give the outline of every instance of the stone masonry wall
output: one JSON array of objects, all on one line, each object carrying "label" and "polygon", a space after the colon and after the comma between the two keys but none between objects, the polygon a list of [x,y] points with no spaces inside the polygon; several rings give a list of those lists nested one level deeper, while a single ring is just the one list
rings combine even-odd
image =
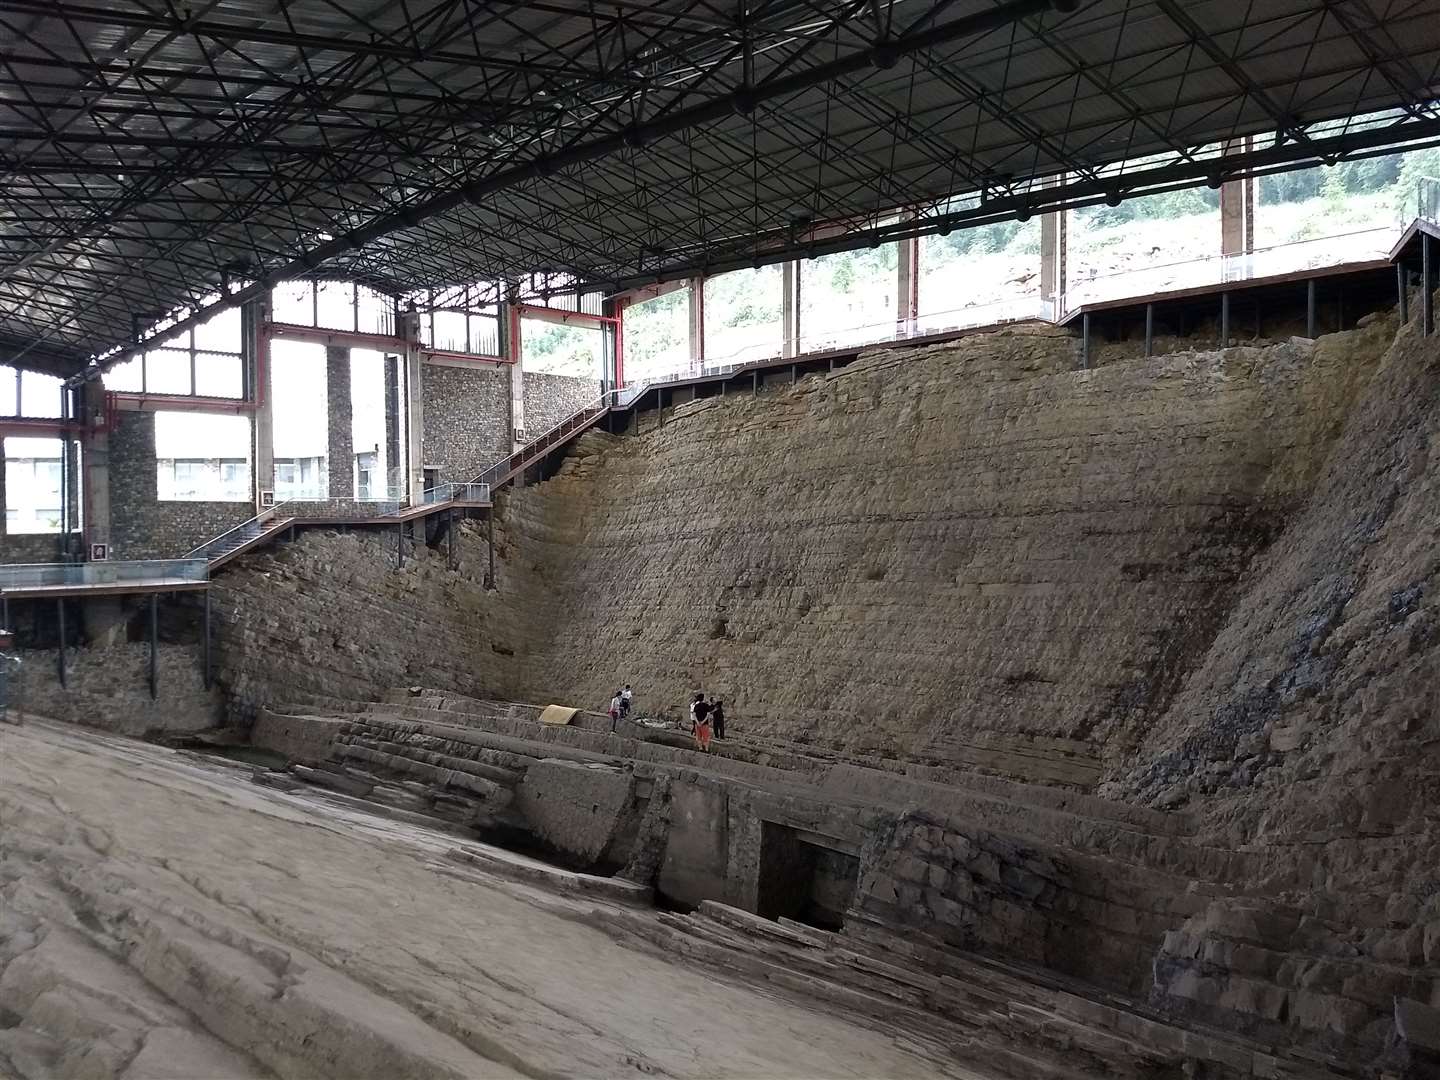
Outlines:
[{"label": "stone masonry wall", "polygon": [[525,429],[529,438],[535,438],[599,398],[601,388],[599,380],[527,371],[523,373]]},{"label": "stone masonry wall", "polygon": [[510,371],[500,368],[464,368],[428,363],[423,370],[424,398],[424,465],[440,469],[440,479],[447,481],[468,481],[511,451],[509,421]]},{"label": "stone masonry wall", "polygon": [[921,350],[877,350],[849,368],[764,395],[705,399],[680,405],[665,424],[637,436],[586,435],[556,478],[506,495],[497,536],[501,592],[529,615],[526,633],[516,639],[515,697],[597,703],[618,683],[631,682],[648,706],[678,709],[695,688],[723,696],[735,731],[937,764],[986,762],[1004,745],[1008,770],[1026,776],[1024,759],[1087,746],[1096,757],[1124,754],[1144,719],[1161,711],[1191,660],[1205,649],[1245,568],[1308,491],[1340,422],[1385,346],[1389,330],[1374,326],[1308,343],[1171,355],[1078,372],[1074,340],[1050,328],[1030,325]]},{"label": "stone masonry wall", "polygon": [[149,644],[123,643],[104,648],[70,649],[67,653],[67,686],[60,687],[55,650],[28,650],[23,653],[22,690],[23,710],[51,718],[136,736],[160,731],[175,732],[195,731],[214,726],[223,714],[219,689],[204,690],[199,646],[161,643],[157,656],[157,699],[150,700],[148,678]]},{"label": "stone masonry wall", "polygon": [[254,506],[248,502],[158,501],[154,432],[154,413],[121,413],[118,428],[110,435],[110,487],[112,559],[179,558],[202,542],[255,515]]},{"label": "stone masonry wall", "polygon": [[350,349],[344,346],[326,346],[326,394],[328,425],[327,448],[328,476],[328,496],[337,499],[352,498],[354,494],[354,459]]}]

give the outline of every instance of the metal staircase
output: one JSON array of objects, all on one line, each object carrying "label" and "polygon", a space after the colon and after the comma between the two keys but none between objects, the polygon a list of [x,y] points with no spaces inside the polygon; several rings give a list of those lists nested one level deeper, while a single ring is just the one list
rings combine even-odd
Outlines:
[{"label": "metal staircase", "polygon": [[292,524],[295,518],[278,514],[281,507],[270,508],[199,546],[187,554],[187,558],[203,558],[207,560],[212,571],[235,557],[269,540]]}]

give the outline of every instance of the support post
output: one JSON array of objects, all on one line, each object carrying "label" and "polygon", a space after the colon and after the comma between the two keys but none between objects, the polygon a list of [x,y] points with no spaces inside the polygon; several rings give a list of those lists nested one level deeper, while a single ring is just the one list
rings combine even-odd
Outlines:
[{"label": "support post", "polygon": [[403,360],[405,399],[406,457],[409,474],[406,487],[411,506],[423,503],[424,481],[424,451],[423,364],[419,348],[419,317],[414,311],[400,313],[398,321],[402,337],[406,343]]},{"label": "support post", "polygon": [[494,511],[493,506],[487,511],[487,540],[489,569],[487,579],[488,589],[495,590],[497,586],[495,575],[494,536],[493,525]]},{"label": "support post", "polygon": [[798,380],[798,365],[792,363],[791,368],[791,382],[793,386]]},{"label": "support post", "polygon": [[1041,300],[1049,306],[1048,317],[1056,321],[1062,318],[1065,310],[1065,297],[1067,286],[1067,216],[1065,210],[1042,214],[1040,221],[1041,241]]},{"label": "support post", "polygon": [[67,641],[64,599],[59,597],[56,602],[57,608],[58,639],[58,679],[61,687],[65,689],[67,685],[66,662],[66,655]]},{"label": "support post", "polygon": [[789,260],[782,265],[782,358],[788,358],[796,355],[798,351],[800,296],[800,265],[796,260]]},{"label": "support post", "polygon": [[752,396],[758,396],[760,385],[760,374],[758,369],[752,371]]},{"label": "support post", "polygon": [[456,524],[454,507],[448,511],[447,518],[447,536],[448,546],[447,561],[450,568],[454,570],[455,564],[455,538]]},{"label": "support post", "polygon": [[208,691],[212,685],[212,655],[211,632],[212,615],[211,594],[208,586],[204,591],[204,608],[202,650],[203,676],[203,688]]},{"label": "support post", "polygon": [[1085,312],[1082,316],[1082,348],[1081,353],[1082,369],[1088,370],[1090,366],[1090,312]]},{"label": "support post", "polygon": [[918,288],[920,240],[918,236],[900,240],[897,244],[897,336],[904,339],[915,335],[918,323]]},{"label": "support post", "polygon": [[1220,334],[1220,349],[1229,348],[1230,340],[1230,328],[1231,298],[1229,290],[1221,293]]},{"label": "support post", "polygon": [[149,626],[149,691],[152,701],[157,698],[158,619],[158,594],[151,592],[150,597]]},{"label": "support post", "polygon": [[349,499],[355,496],[354,474],[355,460],[353,439],[350,350],[348,346],[327,345],[325,350],[326,360],[326,399],[328,419],[327,458],[327,497],[334,499]]},{"label": "support post", "polygon": [[689,331],[690,363],[692,375],[699,375],[703,370],[705,358],[704,309],[704,277],[695,277],[690,279],[689,304]]},{"label": "support post", "polygon": [[1307,284],[1307,338],[1314,339],[1317,335],[1317,326],[1316,303],[1317,288],[1315,279],[1308,279]]},{"label": "support post", "polygon": [[397,569],[403,569],[404,561],[404,524],[402,523],[397,525]]},{"label": "support post", "polygon": [[1434,330],[1433,299],[1434,286],[1433,282],[1434,260],[1432,253],[1432,238],[1428,233],[1421,231],[1422,260],[1421,283],[1422,288],[1421,307],[1422,335],[1429,337]]},{"label": "support post", "polygon": [[1152,302],[1146,304],[1145,319],[1145,337],[1144,354],[1148,359],[1153,353],[1154,304]]},{"label": "support post", "polygon": [[1408,322],[1408,292],[1405,267],[1402,260],[1396,263],[1397,298],[1399,315],[1402,326]]}]

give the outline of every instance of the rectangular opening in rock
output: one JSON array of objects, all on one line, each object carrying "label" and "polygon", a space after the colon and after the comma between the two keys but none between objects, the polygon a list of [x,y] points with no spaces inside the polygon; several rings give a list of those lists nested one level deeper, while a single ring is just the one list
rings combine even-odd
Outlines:
[{"label": "rectangular opening in rock", "polygon": [[763,822],[758,890],[758,912],[768,919],[788,918],[827,930],[840,930],[844,924],[844,915],[851,903],[858,878],[859,862],[856,854],[842,850],[840,841],[769,822]]}]

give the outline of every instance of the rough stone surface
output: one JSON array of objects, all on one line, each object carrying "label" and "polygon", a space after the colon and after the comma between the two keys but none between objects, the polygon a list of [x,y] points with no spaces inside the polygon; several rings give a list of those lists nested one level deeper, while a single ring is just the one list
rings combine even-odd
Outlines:
[{"label": "rough stone surface", "polygon": [[545,373],[524,371],[523,379],[525,430],[528,438],[533,439],[583,408],[594,403],[600,395],[601,389],[598,380]]},{"label": "rough stone surface", "polygon": [[509,413],[511,370],[499,367],[465,368],[428,363],[424,369],[424,434],[423,457],[425,466],[439,469],[441,480],[468,482],[490,465],[511,452]]},{"label": "rough stone surface", "polygon": [[176,558],[254,515],[254,506],[248,502],[158,501],[153,413],[123,413],[110,438],[110,488],[112,559]]},{"label": "rough stone surface", "polygon": [[144,643],[116,644],[106,648],[67,649],[67,685],[61,688],[55,650],[27,650],[24,655],[22,696],[26,712],[133,735],[161,732],[192,732],[215,726],[222,719],[222,698],[218,689],[204,690],[198,647],[162,642],[157,655],[157,698],[152,700],[149,693],[149,645]]},{"label": "rough stone surface", "polygon": [[557,478],[509,495],[503,511],[501,591],[531,615],[532,630],[516,642],[515,695],[532,696],[564,687],[574,701],[600,702],[619,680],[634,683],[647,706],[679,712],[695,688],[723,696],[732,726],[807,745],[987,769],[1084,785],[1099,778],[1101,757],[1124,752],[1168,702],[1189,661],[1207,648],[1245,569],[1307,493],[1348,406],[1384,348],[1388,329],[1378,325],[1317,344],[1182,354],[1074,371],[1074,340],[1045,328],[1023,327],[922,350],[877,351],[839,372],[770,395],[702,399],[677,407],[666,424],[630,438],[587,434]]}]

